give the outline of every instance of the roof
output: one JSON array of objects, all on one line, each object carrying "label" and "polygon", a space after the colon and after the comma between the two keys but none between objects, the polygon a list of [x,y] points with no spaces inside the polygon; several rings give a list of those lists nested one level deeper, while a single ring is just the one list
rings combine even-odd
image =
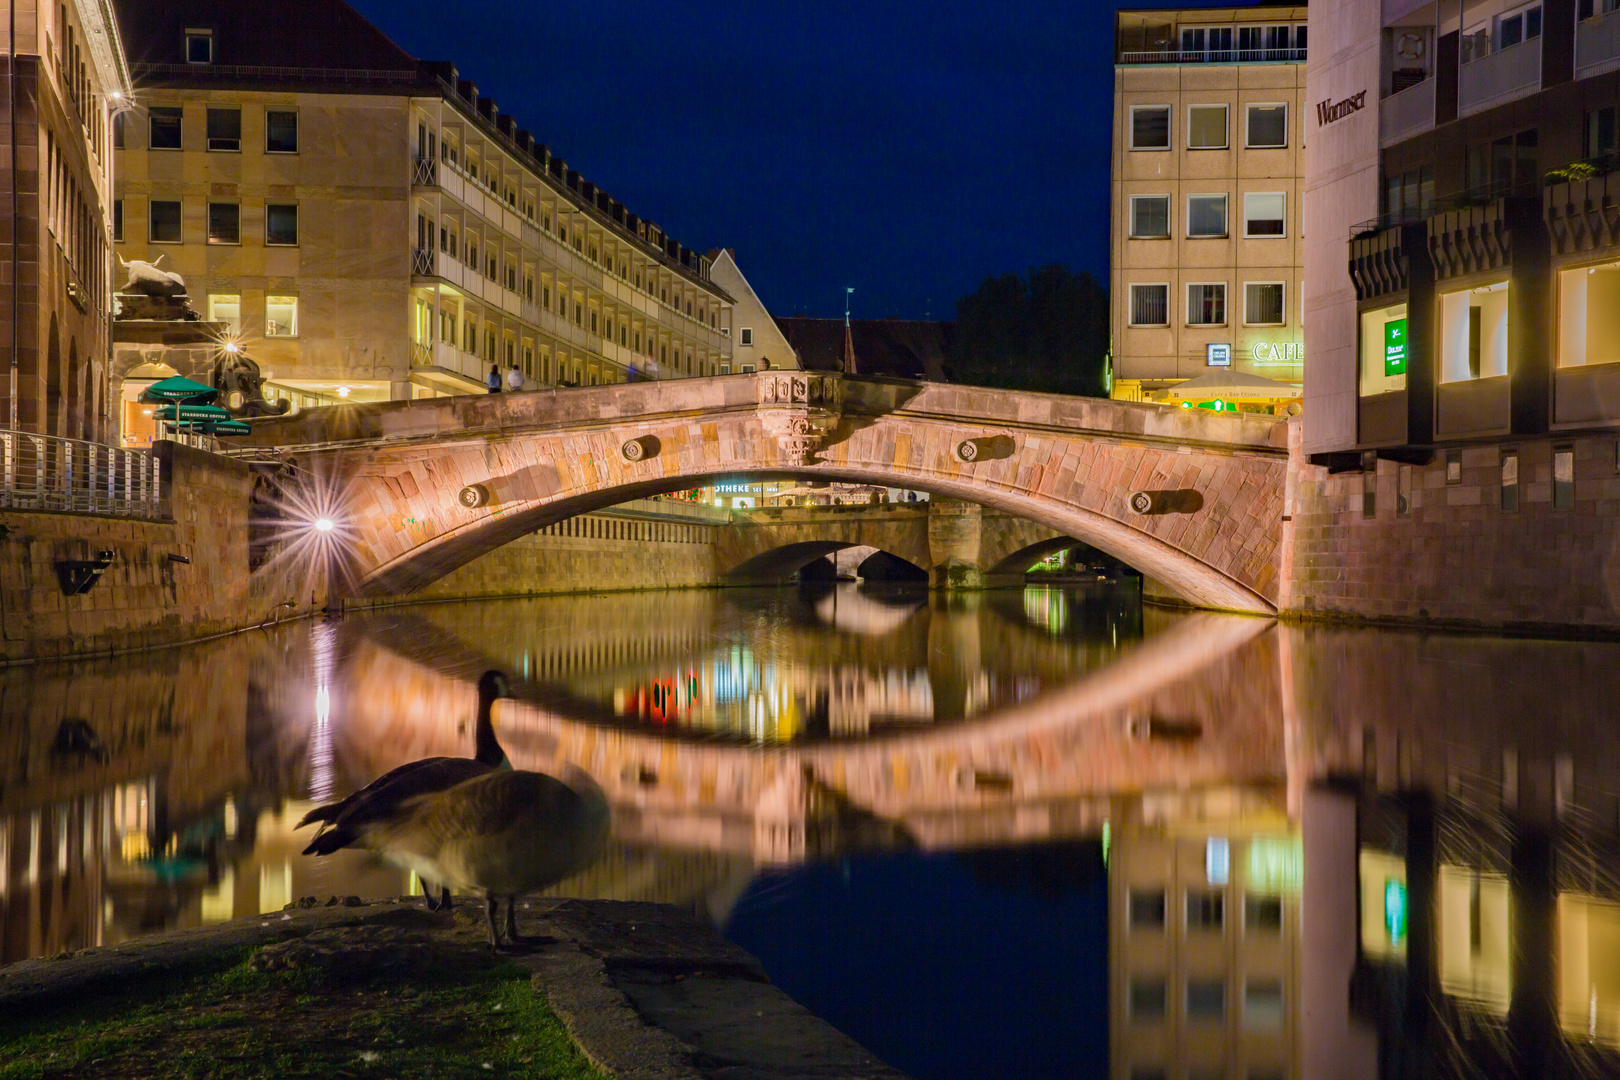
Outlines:
[{"label": "roof", "polygon": [[[947,348],[952,324],[937,321],[882,319],[878,320],[852,320],[849,328],[859,374],[944,381]],[[791,316],[774,319],[798,355],[801,367],[807,370],[841,371],[844,351],[844,321],[840,318],[818,318]]]},{"label": "roof", "polygon": [[186,65],[185,34],[188,29],[211,29],[217,55],[225,65],[388,72],[415,79],[418,62],[343,0],[278,0],[274,3],[253,3],[242,0],[114,0],[126,55],[132,65],[163,64]]}]

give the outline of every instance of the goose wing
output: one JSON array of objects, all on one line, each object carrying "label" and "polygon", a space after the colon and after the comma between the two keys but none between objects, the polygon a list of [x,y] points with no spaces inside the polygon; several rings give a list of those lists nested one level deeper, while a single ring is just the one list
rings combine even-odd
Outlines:
[{"label": "goose wing", "polygon": [[377,792],[387,788],[404,776],[424,768],[432,767],[440,763],[456,759],[441,756],[421,759],[398,766],[343,799],[321,805],[313,808],[294,826],[295,830],[316,822],[325,823],[336,820],[354,806],[367,800]]},{"label": "goose wing", "polygon": [[445,791],[492,771],[491,766],[471,759],[445,757],[423,760],[395,770],[344,801],[344,805],[327,819],[327,824],[305,850],[306,854],[327,854],[361,840],[372,828],[383,825],[408,813],[410,801]]}]

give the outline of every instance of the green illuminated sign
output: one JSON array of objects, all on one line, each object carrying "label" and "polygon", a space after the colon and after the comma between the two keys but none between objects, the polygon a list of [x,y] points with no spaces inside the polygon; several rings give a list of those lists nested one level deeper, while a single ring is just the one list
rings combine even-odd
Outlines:
[{"label": "green illuminated sign", "polygon": [[1407,320],[1403,318],[1389,321],[1384,324],[1385,351],[1384,370],[1386,376],[1402,375],[1406,373],[1408,352],[1407,335]]},{"label": "green illuminated sign", "polygon": [[1407,922],[1406,889],[1404,883],[1394,878],[1388,878],[1386,882],[1384,893],[1384,912],[1386,929],[1391,941],[1397,943],[1405,937]]}]

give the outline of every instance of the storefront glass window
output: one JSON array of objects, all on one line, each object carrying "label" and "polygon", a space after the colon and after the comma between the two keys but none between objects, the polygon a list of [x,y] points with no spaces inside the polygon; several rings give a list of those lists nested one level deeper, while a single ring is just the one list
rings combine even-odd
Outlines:
[{"label": "storefront glass window", "polygon": [[1360,395],[1367,396],[1405,390],[1410,351],[1408,336],[1408,309],[1405,303],[1365,313],[1361,315],[1360,368]]}]

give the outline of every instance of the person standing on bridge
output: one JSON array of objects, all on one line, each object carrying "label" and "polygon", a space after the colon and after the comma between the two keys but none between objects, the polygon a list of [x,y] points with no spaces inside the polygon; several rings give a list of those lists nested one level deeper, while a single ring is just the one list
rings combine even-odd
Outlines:
[{"label": "person standing on bridge", "polygon": [[492,364],[490,371],[487,377],[487,382],[488,392],[492,394],[501,392],[502,386],[502,379],[498,365]]},{"label": "person standing on bridge", "polygon": [[509,365],[506,377],[506,388],[508,392],[519,392],[523,389],[525,382],[524,375],[514,362]]}]

